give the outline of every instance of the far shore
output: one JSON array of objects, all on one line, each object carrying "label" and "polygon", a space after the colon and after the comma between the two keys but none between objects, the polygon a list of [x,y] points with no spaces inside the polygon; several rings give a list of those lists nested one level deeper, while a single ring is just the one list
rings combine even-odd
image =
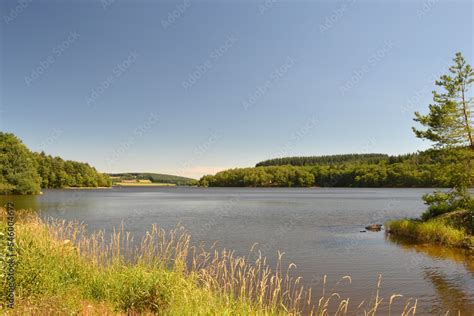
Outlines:
[{"label": "far shore", "polygon": [[75,190],[85,190],[102,189],[110,189],[113,187],[112,186],[108,187],[65,187],[60,189]]},{"label": "far shore", "polygon": [[117,186],[132,187],[152,187],[161,186],[159,187],[166,186],[176,186],[176,184],[170,183],[140,183],[136,182],[138,183],[114,183],[113,186]]}]

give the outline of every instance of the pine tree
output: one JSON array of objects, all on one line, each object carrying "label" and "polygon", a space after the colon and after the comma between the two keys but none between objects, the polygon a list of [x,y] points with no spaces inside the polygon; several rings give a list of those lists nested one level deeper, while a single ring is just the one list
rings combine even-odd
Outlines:
[{"label": "pine tree", "polygon": [[424,200],[430,207],[425,218],[437,215],[444,212],[460,208],[470,209],[474,203],[469,190],[473,187],[474,170],[473,107],[473,99],[469,94],[474,78],[474,71],[464,58],[461,53],[457,53],[454,59],[454,65],[449,68],[450,74],[442,75],[435,84],[443,91],[433,91],[433,104],[429,105],[429,113],[425,115],[415,112],[415,121],[427,128],[422,131],[414,127],[413,130],[417,137],[435,142],[434,146],[439,149],[438,154],[441,167],[450,178],[454,190],[446,194],[441,192],[425,196]]},{"label": "pine tree", "polygon": [[457,53],[453,60],[455,64],[449,68],[451,75],[446,74],[440,77],[440,80],[436,81],[436,85],[445,89],[441,92],[433,91],[433,99],[434,103],[429,106],[430,111],[428,115],[422,115],[416,111],[414,120],[428,128],[425,130],[419,130],[414,127],[413,129],[417,137],[429,140],[435,142],[435,146],[440,148],[461,147],[469,147],[474,151],[473,118],[473,98],[468,95],[471,86],[474,81],[474,72],[472,68],[466,61],[461,53]]}]

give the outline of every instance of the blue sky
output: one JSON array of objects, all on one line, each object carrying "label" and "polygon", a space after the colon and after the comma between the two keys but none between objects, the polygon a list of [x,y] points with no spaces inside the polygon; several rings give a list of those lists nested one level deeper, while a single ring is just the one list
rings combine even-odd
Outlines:
[{"label": "blue sky", "polygon": [[411,131],[413,111],[425,111],[431,99],[434,79],[446,70],[455,52],[460,51],[473,64],[473,5],[471,1],[364,1],[360,0],[330,1],[130,1],[124,0],[56,1],[2,1],[0,7],[1,27],[1,87],[0,129],[18,135],[30,149],[90,163],[105,172],[147,171],[177,174],[195,177],[226,168],[251,166],[260,160],[281,156],[376,152],[395,154],[411,152],[427,148],[429,144],[415,138]]}]

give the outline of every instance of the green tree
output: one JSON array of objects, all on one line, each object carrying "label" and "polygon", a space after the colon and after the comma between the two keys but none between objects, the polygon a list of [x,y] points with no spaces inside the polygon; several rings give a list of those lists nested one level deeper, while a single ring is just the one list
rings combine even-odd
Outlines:
[{"label": "green tree", "polygon": [[0,132],[0,193],[5,194],[38,194],[40,190],[41,179],[37,173],[36,164],[31,153],[25,145],[15,136],[13,134]]},{"label": "green tree", "polygon": [[440,77],[440,80],[436,81],[436,85],[442,88],[442,92],[433,91],[433,98],[434,104],[429,105],[430,113],[425,115],[415,112],[415,120],[427,128],[426,130],[413,129],[417,137],[429,140],[435,142],[435,146],[441,148],[464,147],[469,147],[474,151],[473,126],[473,119],[472,115],[473,99],[468,95],[471,86],[474,81],[474,72],[472,68],[465,60],[461,53],[457,53],[453,61],[456,64],[449,68],[451,75],[446,74]]},{"label": "green tree", "polygon": [[35,194],[40,192],[40,188],[61,188],[70,186],[77,187],[84,187],[111,186],[111,179],[105,174],[100,174],[97,170],[86,163],[71,161],[65,161],[59,157],[53,157],[44,153],[32,153],[18,138],[12,134],[0,132],[0,194]]},{"label": "green tree", "polygon": [[464,58],[461,53],[457,53],[454,59],[454,65],[449,68],[450,74],[442,75],[436,84],[442,91],[433,91],[433,104],[429,104],[429,112],[426,116],[416,112],[414,120],[425,127],[422,131],[414,127],[413,130],[417,137],[434,142],[434,146],[439,149],[438,154],[440,171],[449,177],[448,181],[455,189],[447,194],[438,192],[424,197],[425,202],[430,206],[425,219],[431,215],[435,216],[447,211],[460,208],[471,208],[472,200],[469,190],[472,186],[474,176],[473,171],[474,151],[473,128],[473,99],[470,95],[470,89],[474,80],[474,71]]},{"label": "green tree", "polygon": [[42,152],[40,153],[32,153],[35,159],[38,167],[37,168],[39,174],[42,180],[41,187],[46,188],[80,187],[95,187],[99,186],[106,187],[111,186],[110,178],[106,175],[99,172],[88,164],[74,161],[66,161],[58,157],[53,157]]}]

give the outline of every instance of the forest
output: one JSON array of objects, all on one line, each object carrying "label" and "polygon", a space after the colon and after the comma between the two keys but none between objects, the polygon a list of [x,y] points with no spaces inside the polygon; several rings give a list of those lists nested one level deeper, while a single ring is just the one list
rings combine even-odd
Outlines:
[{"label": "forest", "polygon": [[455,165],[444,163],[446,159],[440,150],[433,149],[427,151],[411,154],[396,156],[391,156],[379,154],[357,154],[305,157],[293,157],[273,159],[258,163],[255,168],[241,168],[226,170],[213,175],[206,175],[199,180],[199,185],[215,187],[227,186],[236,187],[311,187],[315,186],[322,187],[451,187],[453,179],[450,175],[450,167]]},{"label": "forest", "polygon": [[385,154],[369,153],[371,154],[347,154],[335,155],[313,156],[287,157],[271,159],[260,162],[256,164],[256,167],[267,166],[289,165],[296,166],[301,166],[321,164],[332,164],[347,163],[351,162],[356,163],[356,162],[377,163],[382,160],[386,160],[389,156]]},{"label": "forest", "polygon": [[107,187],[112,184],[108,176],[100,173],[88,164],[74,161],[64,160],[59,157],[54,157],[47,155],[43,152],[39,153],[32,152],[24,145],[20,139],[13,134],[0,132],[0,194],[39,194],[42,188],[88,187]]},{"label": "forest", "polygon": [[432,214],[438,214],[440,209],[447,210],[446,205],[454,208],[465,207],[472,202],[470,191],[474,186],[474,138],[473,99],[470,95],[471,87],[474,82],[474,71],[464,58],[461,53],[456,53],[453,66],[449,67],[449,74],[444,74],[434,84],[439,88],[433,92],[433,103],[429,105],[429,114],[415,113],[414,121],[419,124],[412,129],[417,138],[430,141],[432,145],[431,149],[422,152],[393,156],[376,153],[299,157],[287,157],[271,159],[257,163],[255,168],[241,168],[226,170],[213,175],[203,176],[199,181],[199,186],[264,187],[310,187],[314,186],[327,187],[427,187],[452,188],[449,194],[437,193],[424,197],[425,203],[433,207]]}]

